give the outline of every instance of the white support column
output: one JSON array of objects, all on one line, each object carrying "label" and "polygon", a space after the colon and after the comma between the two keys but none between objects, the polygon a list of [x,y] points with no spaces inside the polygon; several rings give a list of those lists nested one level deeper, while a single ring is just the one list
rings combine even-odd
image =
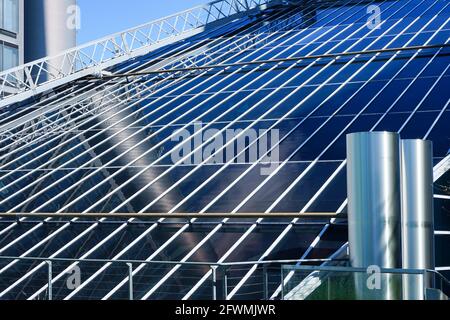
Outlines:
[{"label": "white support column", "polygon": [[[404,269],[430,269],[434,270],[435,266],[434,251],[434,225],[433,190],[433,145],[431,141],[419,140],[402,140],[402,163],[401,167],[402,175],[401,181],[402,193],[402,260]],[[422,276],[412,275],[405,275],[403,278],[403,298],[406,300],[420,300],[424,299],[424,292],[427,288],[432,288],[433,284],[433,275],[429,274],[426,279],[422,279]]]}]

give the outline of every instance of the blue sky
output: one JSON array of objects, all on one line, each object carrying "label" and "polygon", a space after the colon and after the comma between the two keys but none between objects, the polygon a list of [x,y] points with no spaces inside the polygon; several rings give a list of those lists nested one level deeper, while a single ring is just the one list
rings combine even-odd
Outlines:
[{"label": "blue sky", "polygon": [[81,12],[81,28],[78,32],[78,43],[82,44],[122,30],[172,14],[202,4],[209,2],[209,0],[114,0],[78,0]]}]

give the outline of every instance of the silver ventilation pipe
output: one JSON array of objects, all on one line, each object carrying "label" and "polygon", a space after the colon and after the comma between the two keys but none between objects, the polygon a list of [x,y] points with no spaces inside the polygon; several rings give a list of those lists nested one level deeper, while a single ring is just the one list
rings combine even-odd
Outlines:
[{"label": "silver ventilation pipe", "polygon": [[[401,217],[400,172],[400,139],[398,134],[385,132],[364,133],[353,133],[347,136],[347,177],[348,199],[349,249],[352,267],[363,268],[374,266],[381,268],[399,268],[401,264],[401,233],[400,229]],[[390,300],[402,298],[395,275],[382,275],[381,288],[373,289],[367,287],[367,274],[355,275],[355,281],[357,298],[364,299],[383,299]]]},{"label": "silver ventilation pipe", "polygon": [[[435,269],[434,248],[434,221],[433,198],[433,147],[432,142],[421,140],[402,140],[402,178],[401,182],[402,190],[402,260],[404,269]],[[424,299],[425,289],[433,287],[433,275],[429,274],[424,278],[420,275],[405,275],[403,278],[403,298],[406,300],[420,300]]]}]

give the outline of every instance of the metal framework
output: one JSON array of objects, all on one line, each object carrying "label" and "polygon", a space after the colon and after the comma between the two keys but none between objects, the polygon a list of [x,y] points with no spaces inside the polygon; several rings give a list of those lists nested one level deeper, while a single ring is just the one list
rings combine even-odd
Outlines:
[{"label": "metal framework", "polygon": [[[128,213],[116,213],[112,214],[104,213],[59,213],[55,214],[49,213],[0,213],[0,217],[31,218],[39,217],[52,218],[65,218],[69,217],[74,218],[125,218],[129,219],[134,218],[138,219],[159,218],[188,219],[204,219],[227,218],[237,219],[256,218],[263,218],[264,215],[257,213],[237,213],[233,214],[221,213],[205,213],[201,214],[195,213],[173,213],[169,214],[153,213],[142,213],[138,214]],[[321,213],[317,212],[315,213],[312,212],[308,213],[272,213],[266,218],[337,218],[345,218],[345,214],[331,213]]]}]

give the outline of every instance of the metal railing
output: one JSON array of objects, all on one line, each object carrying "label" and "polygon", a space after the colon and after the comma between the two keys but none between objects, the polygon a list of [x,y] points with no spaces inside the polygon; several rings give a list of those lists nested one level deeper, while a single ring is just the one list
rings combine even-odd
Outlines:
[{"label": "metal railing", "polygon": [[[445,278],[441,273],[435,270],[421,269],[356,268],[345,266],[296,266],[286,265],[282,267],[282,279],[289,275],[291,280],[288,283],[282,282],[282,300],[289,300],[404,300],[403,289],[407,282],[415,281],[421,284],[421,295],[424,300],[435,299],[437,291],[442,296],[450,294],[450,281]],[[432,285],[428,285],[431,281]]]},{"label": "metal railing", "polygon": [[[0,292],[4,293],[0,298],[8,300],[14,299],[23,300],[29,299],[42,300],[69,300],[73,299],[92,300],[124,300],[147,299],[146,296],[168,271],[175,266],[180,266],[179,272],[172,276],[172,280],[157,290],[150,299],[178,299],[227,300],[228,295],[246,272],[255,265],[259,266],[252,276],[233,298],[238,299],[269,300],[271,292],[280,285],[282,278],[282,266],[287,264],[310,263],[321,264],[332,259],[318,259],[234,262],[226,263],[201,262],[153,261],[130,260],[78,259],[0,256]],[[9,284],[21,278],[25,271],[37,266],[41,265],[40,271],[13,291],[4,294]],[[95,274],[100,268],[107,264],[111,265],[102,275],[85,287],[82,286],[83,281]],[[128,279],[112,297],[108,296],[109,292],[121,282],[124,278]],[[199,278],[208,278],[200,287],[196,288]],[[5,265],[14,265],[11,271],[2,272]],[[34,294],[43,286],[47,287],[43,293],[36,296]],[[135,267],[143,264],[147,266],[136,271]],[[77,284],[76,277],[77,271],[81,281]]]},{"label": "metal railing", "polygon": [[98,73],[111,66],[146,53],[174,41],[180,40],[204,31],[204,27],[213,27],[219,23],[224,23],[231,19],[235,19],[244,14],[249,14],[254,10],[261,10],[273,5],[285,3],[281,0],[218,0],[139,26],[63,52],[53,57],[47,57],[0,73],[0,100],[0,107],[12,103],[17,102],[53,87],[63,84],[90,74]]}]

